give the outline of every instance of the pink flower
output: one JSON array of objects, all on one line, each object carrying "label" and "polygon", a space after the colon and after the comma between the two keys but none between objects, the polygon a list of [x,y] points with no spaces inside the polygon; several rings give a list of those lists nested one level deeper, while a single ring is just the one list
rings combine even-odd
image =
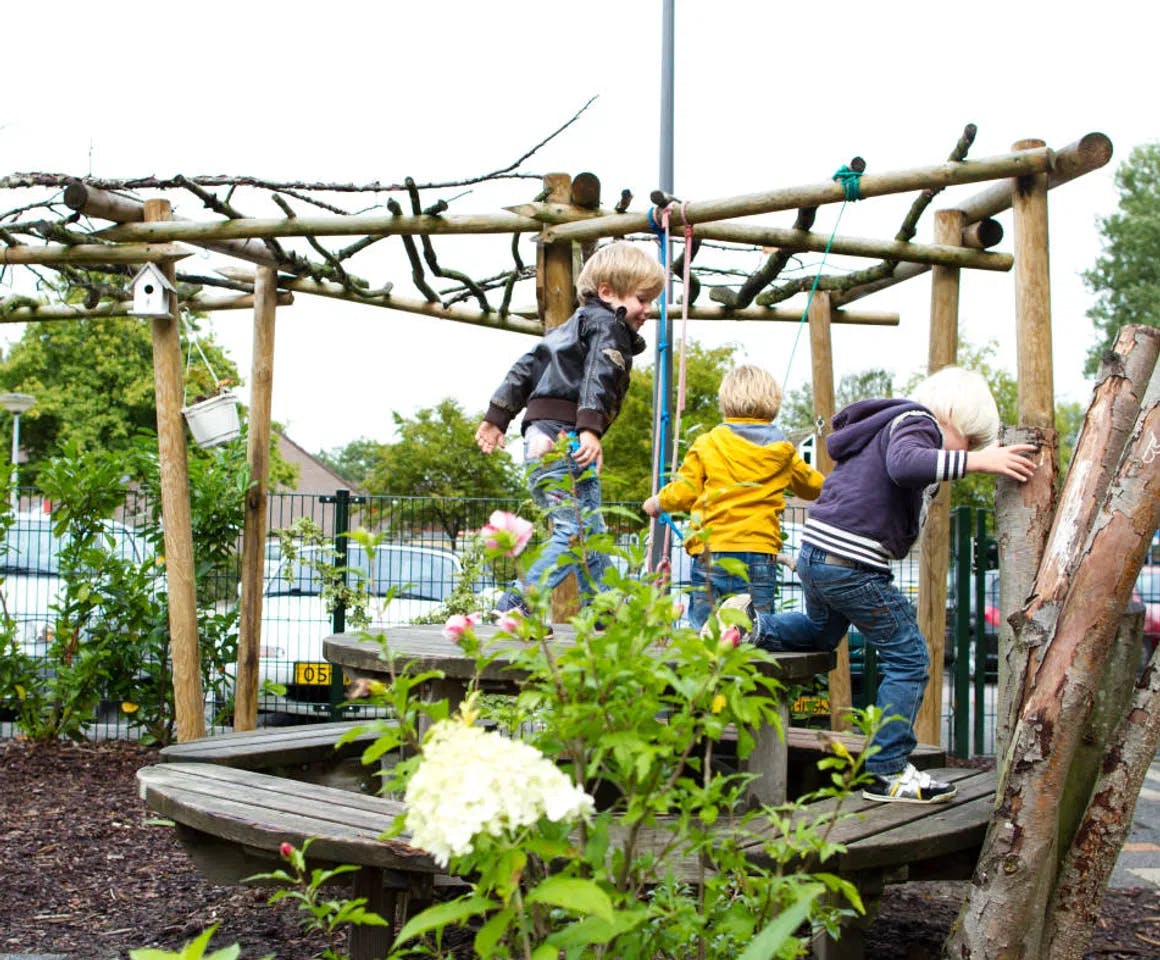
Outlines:
[{"label": "pink flower", "polygon": [[497,621],[497,626],[500,631],[511,633],[516,633],[523,620],[522,616],[516,611],[510,611],[501,615]]},{"label": "pink flower", "polygon": [[466,615],[456,613],[447,619],[442,633],[443,637],[458,643],[462,642],[464,635],[468,630],[472,629],[481,622],[481,616],[477,611]]},{"label": "pink flower", "polygon": [[294,849],[292,845],[288,842],[283,842],[280,846],[279,850],[280,854],[284,859],[288,859],[292,856]]},{"label": "pink flower", "polygon": [[741,632],[737,626],[730,626],[721,632],[719,646],[723,649],[735,648],[739,646],[741,641]]},{"label": "pink flower", "polygon": [[494,511],[481,531],[488,549],[500,551],[506,556],[515,557],[523,551],[531,537],[534,528],[532,523],[506,511]]}]

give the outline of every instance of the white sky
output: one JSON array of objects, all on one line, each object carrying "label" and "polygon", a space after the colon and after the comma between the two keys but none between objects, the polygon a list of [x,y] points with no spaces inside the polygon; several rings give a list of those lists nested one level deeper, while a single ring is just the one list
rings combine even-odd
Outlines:
[{"label": "white sky", "polygon": [[[522,167],[529,173],[595,171],[608,207],[627,186],[639,211],[658,182],[661,0],[377,3],[333,2],[323,7],[204,1],[196,4],[137,3],[18,5],[4,11],[6,95],[0,105],[0,174],[36,170],[115,178],[220,173],[276,179],[351,182],[458,179],[506,165],[597,95],[581,120]],[[1111,0],[1070,15],[1047,3],[783,4],[760,0],[677,1],[675,188],[683,199],[704,199],[823,181],[857,153],[875,173],[941,163],[968,121],[979,125],[972,158],[1006,153],[1016,140],[1038,137],[1059,148],[1094,130],[1108,134],[1116,149],[1111,165],[1049,194],[1056,397],[1086,402],[1091,391],[1081,372],[1093,332],[1084,312],[1092,301],[1078,276],[1101,252],[1096,219],[1116,209],[1113,171],[1134,146],[1160,137],[1155,111],[1141,108],[1153,84],[1154,39],[1139,21],[1139,4]],[[480,412],[508,366],[532,341],[524,336],[299,295],[294,306],[278,312],[273,414],[307,450],[337,447],[361,436],[391,440],[393,410],[408,415],[449,395]],[[835,377],[872,366],[892,367],[902,379],[926,363],[930,275],[858,302],[859,309],[900,311],[900,328],[834,328]],[[689,334],[705,343],[735,342],[794,390],[809,376],[808,337],[802,336],[787,374],[795,324],[693,322]],[[974,343],[998,339],[1002,365],[1015,367],[1012,276],[969,272],[963,278],[960,330]],[[908,196],[851,204],[841,218],[843,235],[891,238],[912,198]],[[484,213],[533,198],[539,184],[525,180],[477,190],[452,204],[452,213]],[[249,313],[235,310],[211,321],[218,339],[248,376],[252,337]],[[504,263],[503,255],[474,266],[472,242],[435,241],[441,262],[477,276]],[[385,240],[395,251],[364,276],[410,295],[409,272],[398,260],[398,240]],[[981,186],[944,194],[922,219],[917,240],[930,242],[934,209]],[[188,218],[210,217],[191,197],[175,211]],[[822,209],[814,230],[829,233],[837,207]],[[789,226],[792,211],[755,220]],[[278,214],[241,203],[250,216]],[[8,327],[0,338],[17,339],[20,327]],[[530,287],[515,303],[533,302]]]}]

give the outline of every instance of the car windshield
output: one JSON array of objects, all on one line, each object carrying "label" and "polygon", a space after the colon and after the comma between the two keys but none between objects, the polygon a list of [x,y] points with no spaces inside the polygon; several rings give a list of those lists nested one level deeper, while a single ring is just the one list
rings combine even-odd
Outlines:
[{"label": "car windshield", "polygon": [[[367,551],[360,544],[350,544],[345,565],[350,579],[363,578],[371,595],[383,596],[393,589],[398,599],[412,599],[442,602],[446,600],[458,576],[459,566],[454,555],[443,551],[396,545],[380,545],[374,550],[373,565]],[[309,550],[290,562],[278,553],[272,556],[268,552],[266,576],[266,595],[320,595],[325,585],[325,579],[317,569],[319,562],[336,564],[336,557]]]},{"label": "car windshield", "polygon": [[348,565],[365,573],[369,592],[381,596],[393,589],[398,599],[413,599],[444,602],[453,587],[458,570],[454,556],[440,551],[388,545],[381,545],[374,550],[373,567],[370,558],[361,546],[355,544],[348,557]]}]

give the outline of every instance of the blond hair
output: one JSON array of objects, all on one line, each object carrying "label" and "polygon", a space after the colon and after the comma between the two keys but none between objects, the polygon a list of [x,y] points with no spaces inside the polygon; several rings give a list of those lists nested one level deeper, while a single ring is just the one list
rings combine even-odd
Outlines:
[{"label": "blond hair", "polygon": [[576,281],[577,292],[581,300],[598,296],[599,287],[606,284],[617,297],[627,297],[640,292],[647,294],[650,300],[657,298],[666,283],[664,269],[656,258],[637,245],[622,240],[600,247],[584,265]]},{"label": "blond hair", "polygon": [[718,401],[723,414],[727,417],[737,417],[774,421],[779,411],[782,397],[780,386],[773,376],[763,369],[752,365],[741,365],[730,370],[724,377],[718,392]]},{"label": "blond hair", "polygon": [[970,450],[976,450],[996,442],[1000,421],[997,406],[988,384],[980,373],[955,366],[947,366],[930,375],[919,383],[910,394],[910,398],[928,408],[940,420],[948,424],[964,436]]}]

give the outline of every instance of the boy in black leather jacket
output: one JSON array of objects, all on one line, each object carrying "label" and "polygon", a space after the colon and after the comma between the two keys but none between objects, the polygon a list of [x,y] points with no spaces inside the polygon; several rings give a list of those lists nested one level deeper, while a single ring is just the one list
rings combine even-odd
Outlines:
[{"label": "boy in black leather jacket", "polygon": [[[519,410],[525,410],[522,426],[529,489],[536,503],[549,512],[553,533],[524,577],[524,586],[558,586],[574,568],[583,593],[590,596],[602,578],[608,561],[603,554],[589,553],[586,564],[558,564],[583,526],[587,535],[603,532],[600,478],[603,461],[601,438],[618,414],[628,388],[633,357],[646,348],[639,332],[665,282],[663,267],[646,249],[624,241],[603,246],[588,260],[576,281],[581,305],[565,323],[546,333],[535,347],[515,362],[492,398],[475,440],[485,454],[505,445],[505,431]],[[520,589],[512,587],[500,599],[495,612],[530,612]],[[565,457],[547,457],[562,435],[574,437]]]}]

